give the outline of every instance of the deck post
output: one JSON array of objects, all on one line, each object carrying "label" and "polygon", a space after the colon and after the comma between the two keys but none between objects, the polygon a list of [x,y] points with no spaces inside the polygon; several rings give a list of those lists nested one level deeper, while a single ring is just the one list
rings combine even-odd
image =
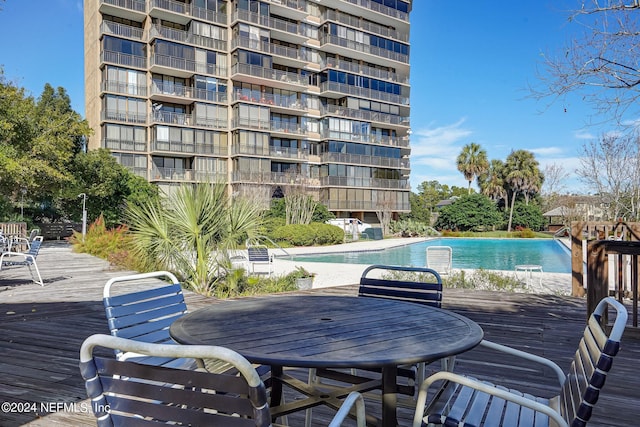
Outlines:
[{"label": "deck post", "polygon": [[585,290],[583,280],[583,259],[582,234],[584,226],[583,222],[575,221],[571,223],[571,257],[572,279],[572,296],[583,297],[585,294]]}]

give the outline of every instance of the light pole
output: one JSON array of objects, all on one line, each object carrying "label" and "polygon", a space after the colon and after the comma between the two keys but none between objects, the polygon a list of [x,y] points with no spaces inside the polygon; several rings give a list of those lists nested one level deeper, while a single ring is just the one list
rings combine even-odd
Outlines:
[{"label": "light pole", "polygon": [[24,219],[23,217],[24,201],[24,197],[27,191],[27,189],[23,187],[21,189],[21,221],[25,220]]},{"label": "light pole", "polygon": [[87,216],[86,205],[86,201],[87,197],[86,193],[82,193],[77,197],[81,197],[83,198],[82,207],[82,236],[83,242],[85,241],[86,231]]}]

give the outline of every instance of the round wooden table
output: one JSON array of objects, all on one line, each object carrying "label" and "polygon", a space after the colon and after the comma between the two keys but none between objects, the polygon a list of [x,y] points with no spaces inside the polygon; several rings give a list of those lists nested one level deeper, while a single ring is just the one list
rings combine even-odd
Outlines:
[{"label": "round wooden table", "polygon": [[[476,346],[483,339],[483,331],[475,322],[453,312],[428,306],[380,298],[309,295],[278,295],[222,301],[188,314],[174,322],[170,330],[171,336],[182,344],[216,345],[232,348],[253,363],[272,366],[272,377],[284,379],[283,367],[320,368],[382,368],[382,381],[380,385],[383,395],[382,422],[384,426],[396,426],[396,384],[397,366],[432,361],[464,352]],[[281,389],[275,391],[272,412],[280,415],[288,412],[277,408]]]}]

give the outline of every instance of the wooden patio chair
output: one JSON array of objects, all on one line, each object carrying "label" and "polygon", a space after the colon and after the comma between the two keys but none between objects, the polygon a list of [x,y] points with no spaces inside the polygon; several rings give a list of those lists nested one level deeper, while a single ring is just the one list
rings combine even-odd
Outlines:
[{"label": "wooden patio chair", "polygon": [[0,270],[11,268],[27,267],[29,269],[33,282],[44,286],[44,284],[37,265],[36,259],[40,250],[43,239],[42,236],[37,236],[31,243],[28,252],[15,252],[10,250],[10,247],[0,255]]},{"label": "wooden patio chair", "polygon": [[440,274],[450,274],[452,267],[452,248],[448,246],[430,246],[426,248],[426,266],[437,271]]},{"label": "wooden patio chair", "polygon": [[[155,344],[120,338],[102,334],[89,336],[83,343],[80,352],[80,369],[98,426],[201,425],[227,427],[268,427],[272,425],[265,385],[251,363],[235,351],[218,346],[172,345]],[[143,354],[150,358],[197,359],[217,360],[233,367],[236,374],[210,372],[203,370],[186,370],[174,367],[151,366],[128,360],[120,360],[94,355],[95,347],[110,349],[118,353],[134,353]],[[328,426],[339,427],[355,405],[358,427],[365,427],[365,411],[363,397],[354,392],[347,398]]]},{"label": "wooden patio chair", "polygon": [[[600,301],[590,318],[570,367],[569,372],[565,374],[557,364],[545,358],[484,340],[481,345],[494,350],[519,357],[525,361],[539,363],[552,369],[559,380],[559,394],[551,399],[542,398],[450,372],[439,372],[426,379],[420,387],[413,427],[446,425],[519,427],[526,426],[585,426],[589,420],[615,356],[619,352],[621,338],[626,325],[628,314],[626,308],[611,296]],[[609,306],[616,311],[615,321],[608,337],[601,325],[604,312]],[[426,408],[427,392],[430,386],[439,381],[444,381]]]}]

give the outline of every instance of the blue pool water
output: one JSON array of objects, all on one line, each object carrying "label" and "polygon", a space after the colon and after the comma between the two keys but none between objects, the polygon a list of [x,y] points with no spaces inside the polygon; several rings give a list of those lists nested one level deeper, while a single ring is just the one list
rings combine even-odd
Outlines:
[{"label": "blue pool water", "polygon": [[384,264],[414,266],[426,266],[426,246],[442,245],[452,247],[453,255],[453,268],[460,269],[514,270],[516,265],[527,264],[533,264],[542,265],[544,272],[571,273],[571,258],[569,250],[559,242],[552,239],[499,239],[477,238],[438,238],[419,243],[388,249],[381,251],[337,253],[320,255],[296,256],[295,259],[301,261],[364,264]]}]

